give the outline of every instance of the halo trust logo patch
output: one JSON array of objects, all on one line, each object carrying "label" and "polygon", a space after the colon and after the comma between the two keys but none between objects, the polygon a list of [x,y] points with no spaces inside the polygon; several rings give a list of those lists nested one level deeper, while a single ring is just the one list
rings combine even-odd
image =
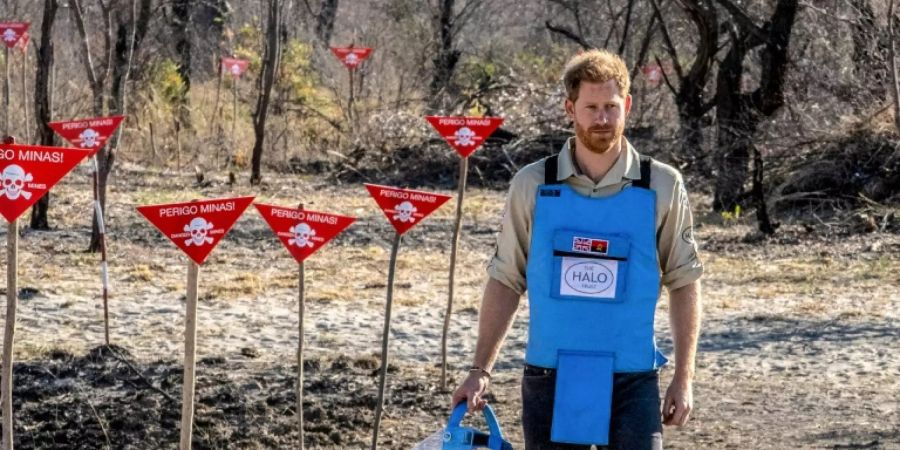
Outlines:
[{"label": "halo trust logo patch", "polygon": [[613,260],[571,257],[562,257],[559,275],[559,295],[573,297],[578,297],[594,299],[615,299],[617,290],[617,280],[619,273],[619,261]]},{"label": "halo trust logo patch", "polygon": [[578,237],[573,237],[572,251],[604,255],[608,254],[609,244],[607,240]]}]

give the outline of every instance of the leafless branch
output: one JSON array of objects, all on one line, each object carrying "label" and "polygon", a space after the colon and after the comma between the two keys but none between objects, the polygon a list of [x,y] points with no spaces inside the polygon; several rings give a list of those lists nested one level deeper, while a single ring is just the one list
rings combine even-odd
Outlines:
[{"label": "leafless branch", "polygon": [[[662,34],[667,51],[672,61],[672,65],[680,84],[684,78],[683,70],[680,64],[678,55],[667,28],[666,24],[659,7],[657,0],[651,0],[655,15],[660,23],[660,30]],[[666,79],[667,84],[670,82]]]},{"label": "leafless branch", "polygon": [[581,36],[576,34],[570,30],[566,27],[562,26],[557,26],[553,25],[550,21],[546,21],[545,26],[549,31],[554,32],[560,34],[569,39],[577,43],[585,50],[589,50],[595,47],[582,38]]},{"label": "leafless branch", "polygon": [[753,19],[748,16],[745,11],[736,5],[730,0],[717,0],[732,16],[738,24],[740,28],[751,35],[755,38],[764,43],[768,42],[768,37],[764,30],[759,27],[754,23]]}]

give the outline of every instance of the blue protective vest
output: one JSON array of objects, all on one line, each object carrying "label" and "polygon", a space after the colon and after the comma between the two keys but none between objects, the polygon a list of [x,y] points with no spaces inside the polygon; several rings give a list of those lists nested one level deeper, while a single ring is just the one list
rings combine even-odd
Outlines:
[{"label": "blue protective vest", "polygon": [[533,218],[532,237],[526,272],[530,310],[529,336],[525,361],[534,366],[558,369],[552,435],[553,441],[586,444],[607,444],[613,373],[649,371],[664,365],[667,359],[656,349],[654,334],[655,309],[660,292],[660,277],[656,240],[656,193],[649,188],[650,158],[640,157],[642,178],[615,195],[603,198],[585,197],[557,179],[557,155],[545,159],[545,184],[538,185]]}]

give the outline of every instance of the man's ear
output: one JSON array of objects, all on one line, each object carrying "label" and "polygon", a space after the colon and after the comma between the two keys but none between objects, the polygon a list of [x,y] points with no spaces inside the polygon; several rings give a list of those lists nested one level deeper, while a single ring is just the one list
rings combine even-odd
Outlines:
[{"label": "man's ear", "polygon": [[630,94],[626,96],[624,104],[626,117],[630,114],[630,112],[632,105],[632,97]]},{"label": "man's ear", "polygon": [[564,103],[564,107],[567,115],[570,120],[575,120],[575,116],[574,103],[573,101],[567,98],[566,98]]}]

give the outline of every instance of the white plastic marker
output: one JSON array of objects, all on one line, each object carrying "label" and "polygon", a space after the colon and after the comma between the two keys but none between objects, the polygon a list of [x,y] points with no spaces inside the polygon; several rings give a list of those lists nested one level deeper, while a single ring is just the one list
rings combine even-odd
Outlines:
[{"label": "white plastic marker", "polygon": [[170,204],[141,206],[137,208],[140,213],[189,257],[186,294],[185,339],[185,347],[182,414],[180,441],[180,450],[190,450],[191,442],[194,406],[196,339],[196,317],[198,293],[199,266],[202,264],[248,206],[252,203],[253,197],[235,197]]},{"label": "white plastic marker", "polygon": [[16,145],[11,137],[7,137],[0,146],[0,209],[0,214],[8,221],[7,248],[7,309],[3,347],[0,396],[2,404],[2,450],[13,450],[12,385],[13,353],[18,289],[17,284],[17,275],[18,217],[26,211],[53,187],[62,178],[87,156],[89,152],[74,148]]},{"label": "white plastic marker", "polygon": [[451,245],[448,298],[443,327],[441,345],[441,378],[440,385],[443,390],[447,389],[446,373],[447,369],[447,340],[454,296],[455,282],[455,270],[463,209],[468,167],[468,157],[484,143],[487,139],[503,122],[503,118],[487,117],[462,117],[440,116],[427,116],[426,118],[451,147],[455,149],[461,157],[459,167],[457,204],[455,222]]},{"label": "white plastic marker", "polygon": [[96,154],[116,131],[121,123],[125,116],[111,116],[47,123],[53,130],[74,146],[90,151],[92,179],[93,185],[93,209],[98,227],[99,247],[101,255],[101,260],[100,264],[104,318],[105,344],[110,346],[108,298],[109,294],[109,282],[106,238],[103,208],[99,197],[100,193],[99,169]]},{"label": "white plastic marker", "polygon": [[303,364],[304,304],[305,280],[304,261],[355,221],[355,218],[303,209],[302,204],[295,209],[263,204],[253,204],[285,247],[298,263],[299,273],[298,285],[299,323],[299,334],[297,356],[298,371],[297,388],[297,410],[299,449],[304,450],[303,416]]},{"label": "white plastic marker", "polygon": [[387,369],[388,365],[388,346],[393,289],[397,253],[402,235],[450,199],[450,196],[421,191],[396,188],[369,184],[364,185],[397,232],[392,243],[388,274],[385,316],[383,331],[380,374],[378,399],[375,408],[375,419],[371,450],[377,449],[377,442],[383,408]]}]

